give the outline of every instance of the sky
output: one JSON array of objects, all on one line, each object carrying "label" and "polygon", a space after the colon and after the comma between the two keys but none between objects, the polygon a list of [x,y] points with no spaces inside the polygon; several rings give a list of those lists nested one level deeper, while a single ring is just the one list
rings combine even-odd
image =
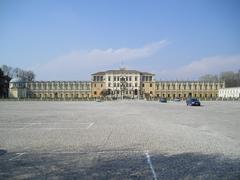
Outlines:
[{"label": "sky", "polygon": [[92,73],[123,67],[130,69],[155,73],[158,80],[196,80],[203,74],[218,74],[223,71],[238,71],[240,67],[240,0],[234,0],[120,0],[38,0],[0,0],[0,65],[6,65],[34,71],[36,75],[36,80],[89,80]]}]

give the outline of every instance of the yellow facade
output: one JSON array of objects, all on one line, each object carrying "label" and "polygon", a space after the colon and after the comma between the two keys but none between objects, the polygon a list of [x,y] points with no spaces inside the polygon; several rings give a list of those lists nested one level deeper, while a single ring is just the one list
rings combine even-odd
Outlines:
[{"label": "yellow facade", "polygon": [[106,86],[104,82],[103,81],[101,82],[92,82],[91,84],[92,88],[92,92],[91,96],[94,97],[102,97],[103,96],[103,92],[106,88]]},{"label": "yellow facade", "polygon": [[177,98],[184,99],[188,97],[196,97],[202,99],[218,98],[218,90],[225,87],[224,82],[213,82],[191,81],[155,81],[154,74],[132,70],[119,69],[121,70],[111,70],[92,74],[92,78],[91,81],[38,81],[22,83],[18,78],[18,80],[10,82],[10,97],[15,98],[29,98],[52,99],[80,99],[97,98],[105,96],[109,97],[122,98],[154,98],[165,97],[169,99],[173,99]]}]

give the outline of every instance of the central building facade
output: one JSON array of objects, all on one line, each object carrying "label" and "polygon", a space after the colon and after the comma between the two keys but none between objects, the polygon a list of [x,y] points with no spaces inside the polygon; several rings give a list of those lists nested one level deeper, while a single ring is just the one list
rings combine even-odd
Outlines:
[{"label": "central building facade", "polygon": [[99,72],[91,74],[91,81],[43,81],[23,82],[20,78],[12,79],[10,82],[9,94],[11,98],[29,98],[52,99],[84,99],[106,97],[122,99],[125,98],[129,98],[133,99],[140,98],[150,99],[164,97],[171,99],[178,98],[185,99],[190,96],[202,99],[213,99],[218,97],[218,90],[225,87],[225,83],[223,82],[188,81],[155,81],[155,75],[151,73],[134,70],[127,70],[123,68],[118,70],[111,70]]},{"label": "central building facade", "polygon": [[[93,97],[97,97],[101,96],[104,91],[104,89],[107,93],[106,94],[116,98],[136,98],[142,96],[143,96],[143,89],[150,94],[153,95],[153,85],[155,81],[154,78],[154,74],[150,73],[133,70],[119,69],[121,70],[110,70],[103,72],[99,72],[92,74],[92,85]],[[147,88],[147,86],[151,86],[151,89]]]}]

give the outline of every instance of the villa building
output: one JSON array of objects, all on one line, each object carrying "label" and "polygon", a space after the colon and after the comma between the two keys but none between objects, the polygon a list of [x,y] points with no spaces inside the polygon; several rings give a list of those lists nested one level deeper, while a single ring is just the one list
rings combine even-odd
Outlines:
[{"label": "villa building", "polygon": [[129,98],[133,99],[140,98],[152,98],[165,97],[169,99],[179,98],[181,99],[185,99],[190,96],[193,97],[209,99],[212,98],[217,98],[219,89],[224,88],[225,86],[224,82],[214,82],[192,81],[155,81],[155,75],[151,73],[134,70],[118,69],[120,70],[110,70],[91,74],[91,81],[43,81],[23,82],[20,78],[12,79],[10,82],[9,94],[11,98],[39,98],[43,99],[47,98],[58,99],[80,99],[97,98],[105,96],[113,98],[122,98],[120,99]]}]

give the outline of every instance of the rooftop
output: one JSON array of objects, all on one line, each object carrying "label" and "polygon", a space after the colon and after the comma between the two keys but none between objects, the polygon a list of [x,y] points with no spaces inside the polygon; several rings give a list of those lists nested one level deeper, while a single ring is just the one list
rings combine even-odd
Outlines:
[{"label": "rooftop", "polygon": [[91,74],[92,75],[98,75],[113,74],[133,74],[148,75],[154,75],[154,74],[147,72],[143,72],[135,70],[128,70],[124,68],[122,68],[118,70],[111,70],[103,71]]}]

